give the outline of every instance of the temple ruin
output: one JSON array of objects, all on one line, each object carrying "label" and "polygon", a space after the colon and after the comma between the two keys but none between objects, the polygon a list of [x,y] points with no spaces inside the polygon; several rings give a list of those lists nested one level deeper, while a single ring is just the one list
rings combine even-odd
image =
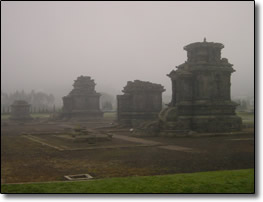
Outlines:
[{"label": "temple ruin", "polygon": [[181,65],[177,66],[177,70],[172,70],[167,76],[171,78],[172,84],[172,99],[169,107],[163,110],[160,114],[160,127],[162,131],[179,132],[185,131],[208,132],[224,132],[237,131],[241,129],[242,122],[241,118],[236,115],[235,111],[237,104],[232,101],[230,96],[231,74],[235,71],[226,58],[221,58],[221,51],[224,47],[222,43],[207,42],[205,38],[204,41],[190,44],[184,47],[187,52],[187,61]]},{"label": "temple ruin", "polygon": [[30,120],[33,118],[30,115],[30,103],[29,105],[26,101],[22,100],[16,100],[11,106],[11,112],[10,119],[12,120],[25,121]]},{"label": "temple ruin", "polygon": [[147,120],[156,119],[158,115],[162,108],[162,94],[165,90],[162,85],[138,80],[133,81],[135,82],[128,81],[122,92],[124,92],[124,95],[117,95],[117,115],[119,123],[125,124],[133,126],[137,124],[143,120]]},{"label": "temple ruin", "polygon": [[74,87],[72,91],[68,95],[63,97],[62,117],[68,119],[74,119],[83,120],[92,118],[92,119],[96,118],[100,118],[103,116],[103,112],[101,112],[100,107],[100,94],[95,91],[95,82],[88,76],[79,76],[74,82],[73,87]]}]

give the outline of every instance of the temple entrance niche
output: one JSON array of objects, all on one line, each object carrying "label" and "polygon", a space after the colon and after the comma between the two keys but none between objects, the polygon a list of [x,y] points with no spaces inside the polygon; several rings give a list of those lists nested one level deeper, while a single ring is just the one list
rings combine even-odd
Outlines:
[{"label": "temple entrance niche", "polygon": [[200,132],[223,132],[236,131],[241,129],[242,122],[241,118],[236,115],[235,111],[237,104],[231,101],[230,91],[231,85],[231,74],[235,71],[226,58],[221,58],[221,51],[224,47],[224,45],[220,43],[208,42],[204,39],[204,41],[190,44],[184,47],[187,52],[187,61],[184,63],[176,67],[177,69],[171,71],[167,76],[171,78],[172,84],[172,99],[169,107],[163,110],[160,114],[161,127],[163,131],[188,131],[190,130]]},{"label": "temple entrance niche", "polygon": [[62,117],[65,118],[76,119],[83,120],[93,118],[102,118],[103,114],[100,109],[100,97],[101,95],[95,91],[95,85],[96,85],[93,79],[92,79],[88,76],[79,76],[74,82],[73,87],[74,87],[72,91],[67,96],[63,97],[63,102]]}]

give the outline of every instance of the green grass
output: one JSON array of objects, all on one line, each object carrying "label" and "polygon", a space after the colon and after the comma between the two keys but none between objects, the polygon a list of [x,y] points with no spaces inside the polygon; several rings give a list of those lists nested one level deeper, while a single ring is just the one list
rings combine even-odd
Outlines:
[{"label": "green grass", "polygon": [[[34,113],[29,115],[33,118],[49,118],[50,116],[50,114],[48,113]],[[10,116],[10,114],[1,114],[1,120],[5,120],[9,118]]]},{"label": "green grass", "polygon": [[48,113],[33,113],[35,114],[31,114],[32,118],[49,118],[50,116],[50,114]]},{"label": "green grass", "polygon": [[9,118],[11,116],[8,114],[1,114],[1,120],[5,120]]},{"label": "green grass", "polygon": [[88,181],[68,182],[39,183],[23,184],[7,184],[1,185],[2,193],[254,193],[254,169],[247,169],[243,170],[223,171],[204,172],[187,174],[179,174],[156,176],[137,177],[115,178],[101,179]]},{"label": "green grass", "polygon": [[[50,114],[48,113],[32,113],[34,114],[30,114],[32,118],[49,118],[50,116]],[[116,112],[105,112],[104,114],[104,118],[116,118]],[[1,114],[1,120],[5,120],[9,118],[10,116],[10,114]]]},{"label": "green grass", "polygon": [[244,123],[248,123],[253,124],[254,122],[254,113],[250,112],[237,112],[237,115],[241,117],[243,122]]},{"label": "green grass", "polygon": [[116,118],[116,112],[104,112],[104,118]]}]

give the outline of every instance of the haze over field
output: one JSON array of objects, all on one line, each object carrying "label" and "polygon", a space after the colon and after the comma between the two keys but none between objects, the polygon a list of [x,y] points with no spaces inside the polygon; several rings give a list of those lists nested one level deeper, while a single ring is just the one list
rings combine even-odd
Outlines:
[{"label": "haze over field", "polygon": [[183,47],[190,43],[202,41],[205,36],[208,41],[223,43],[225,47],[222,51],[222,57],[228,58],[229,62],[233,64],[236,72],[232,74],[232,96],[242,95],[249,96],[254,96],[254,2],[239,2],[1,2],[1,68],[1,89],[6,92],[12,92],[23,89],[27,91],[36,90],[54,94],[59,99],[70,92],[74,80],[81,75],[91,76],[97,84],[96,88],[97,92],[106,92],[114,95],[119,94],[128,81],[137,79],[162,84],[166,90],[163,96],[171,94],[171,81],[166,75],[177,66],[186,61],[187,57]]}]

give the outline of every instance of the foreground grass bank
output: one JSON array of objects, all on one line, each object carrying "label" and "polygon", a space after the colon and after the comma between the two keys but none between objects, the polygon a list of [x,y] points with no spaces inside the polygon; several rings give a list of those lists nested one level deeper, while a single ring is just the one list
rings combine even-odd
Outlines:
[{"label": "foreground grass bank", "polygon": [[4,193],[254,193],[254,169],[247,169],[245,170],[221,171],[205,172],[186,174],[180,174],[156,176],[137,177],[115,178],[101,179],[88,181],[70,182],[37,183],[27,184],[7,184],[1,185],[1,192]]}]

